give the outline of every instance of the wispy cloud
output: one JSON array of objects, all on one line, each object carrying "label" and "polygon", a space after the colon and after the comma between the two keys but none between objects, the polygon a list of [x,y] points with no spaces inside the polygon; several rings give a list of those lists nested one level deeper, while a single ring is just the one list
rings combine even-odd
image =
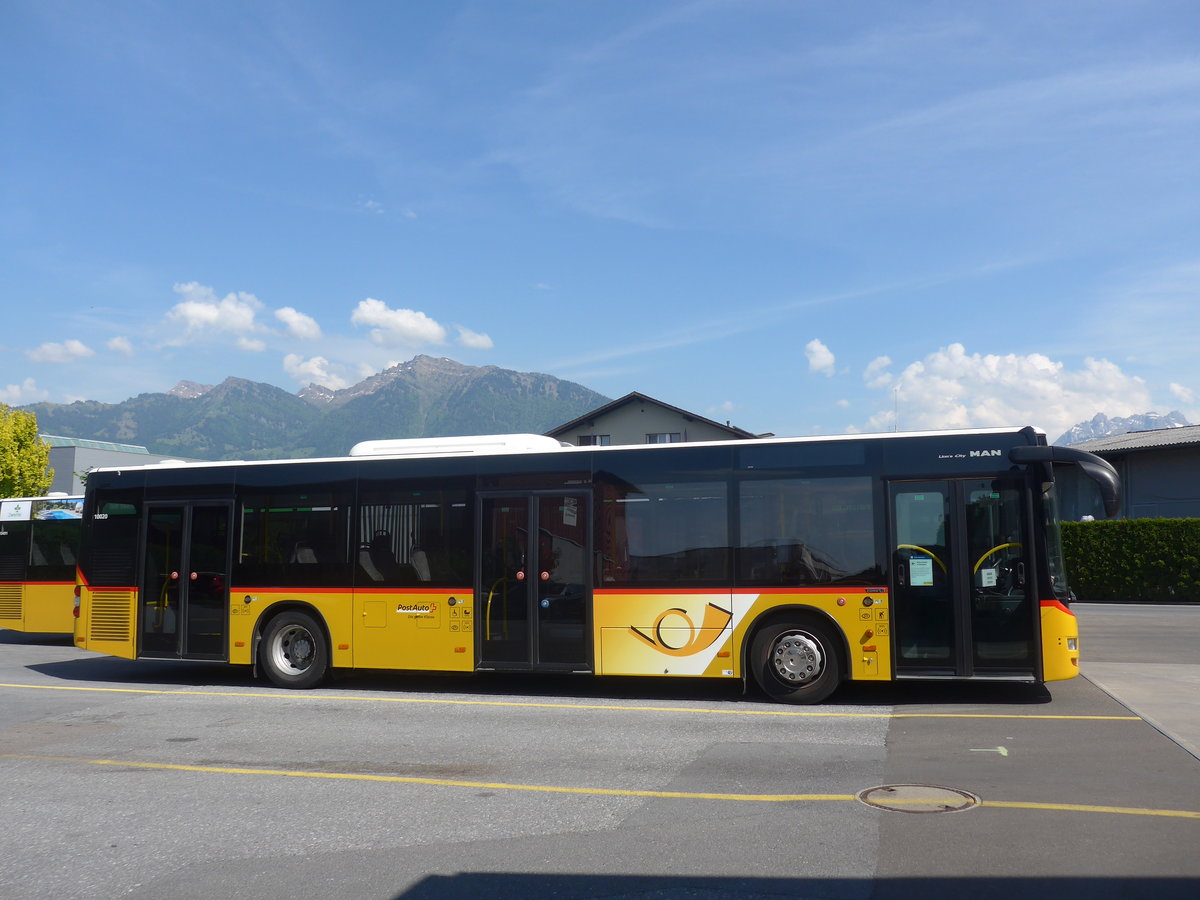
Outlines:
[{"label": "wispy cloud", "polygon": [[19,405],[48,399],[50,393],[39,388],[33,378],[27,378],[20,384],[9,384],[4,387],[0,387],[0,402],[10,405]]},{"label": "wispy cloud", "polygon": [[89,358],[95,355],[95,351],[82,342],[76,339],[69,339],[62,342],[46,342],[36,348],[26,351],[27,356],[32,362],[48,364],[62,364],[74,362]]},{"label": "wispy cloud", "polygon": [[372,340],[379,344],[418,347],[431,344],[438,345],[446,342],[446,328],[422,312],[405,308],[394,309],[378,299],[368,297],[359,302],[351,316],[351,323],[369,327]]},{"label": "wispy cloud", "polygon": [[322,335],[321,328],[315,319],[290,307],[283,307],[275,311],[275,315],[285,326],[289,335],[307,340],[318,340]]},{"label": "wispy cloud", "polygon": [[460,345],[472,349],[489,349],[493,348],[494,344],[491,338],[486,334],[480,333],[461,326],[455,326],[459,333],[458,341]]},{"label": "wispy cloud", "polygon": [[337,390],[350,386],[351,383],[340,368],[333,365],[326,358],[319,356],[306,359],[298,354],[286,354],[282,363],[284,371],[298,383],[305,385],[312,383]]}]

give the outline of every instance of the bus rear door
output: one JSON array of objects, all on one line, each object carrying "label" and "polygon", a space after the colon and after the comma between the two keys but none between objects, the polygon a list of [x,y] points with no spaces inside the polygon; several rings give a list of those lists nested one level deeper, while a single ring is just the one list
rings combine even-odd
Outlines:
[{"label": "bus rear door", "polygon": [[893,599],[893,634],[896,675],[998,678],[1028,681],[1040,676],[1038,662],[1038,622],[1034,603],[1024,483],[1017,479],[973,479],[939,481],[895,482],[890,485],[892,544],[891,587]]}]

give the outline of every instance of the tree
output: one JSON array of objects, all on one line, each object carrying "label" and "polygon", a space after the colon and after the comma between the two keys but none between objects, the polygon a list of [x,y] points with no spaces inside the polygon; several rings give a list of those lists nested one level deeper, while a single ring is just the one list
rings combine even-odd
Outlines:
[{"label": "tree", "polygon": [[38,496],[46,493],[53,481],[53,471],[48,468],[50,446],[39,437],[36,416],[32,413],[11,409],[0,402],[0,497]]}]

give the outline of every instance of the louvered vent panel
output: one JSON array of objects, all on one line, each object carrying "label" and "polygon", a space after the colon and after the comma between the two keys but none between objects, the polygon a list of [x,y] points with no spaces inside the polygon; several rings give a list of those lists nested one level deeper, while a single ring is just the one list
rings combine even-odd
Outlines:
[{"label": "louvered vent panel", "polygon": [[0,584],[0,619],[9,619],[16,620],[22,618],[22,608],[23,586],[18,584]]},{"label": "louvered vent panel", "polygon": [[89,640],[102,641],[127,642],[131,637],[131,611],[134,607],[133,600],[134,592],[127,590],[95,590],[91,593]]},{"label": "louvered vent panel", "polygon": [[0,579],[7,581],[17,581],[21,580],[25,577],[26,567],[26,561],[23,555],[18,555],[8,554],[6,555],[0,555]]}]

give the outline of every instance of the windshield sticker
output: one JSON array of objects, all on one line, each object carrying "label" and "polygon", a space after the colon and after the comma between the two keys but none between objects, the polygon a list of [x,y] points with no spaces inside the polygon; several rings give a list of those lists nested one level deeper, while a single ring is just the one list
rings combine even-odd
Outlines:
[{"label": "windshield sticker", "polygon": [[913,587],[933,586],[933,559],[929,557],[918,557],[910,560],[910,582]]}]

